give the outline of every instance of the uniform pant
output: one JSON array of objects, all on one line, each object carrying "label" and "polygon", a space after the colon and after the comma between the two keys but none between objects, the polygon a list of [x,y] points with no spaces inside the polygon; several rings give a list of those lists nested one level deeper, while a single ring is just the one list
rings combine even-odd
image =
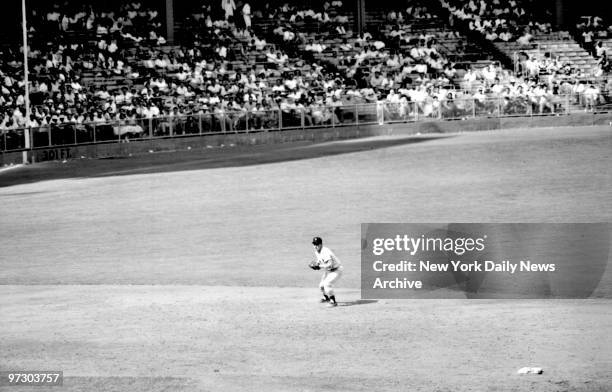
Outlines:
[{"label": "uniform pant", "polygon": [[334,296],[334,291],[333,287],[336,282],[341,278],[342,274],[342,267],[341,267],[333,271],[325,271],[320,282],[319,287],[325,295],[330,296]]}]

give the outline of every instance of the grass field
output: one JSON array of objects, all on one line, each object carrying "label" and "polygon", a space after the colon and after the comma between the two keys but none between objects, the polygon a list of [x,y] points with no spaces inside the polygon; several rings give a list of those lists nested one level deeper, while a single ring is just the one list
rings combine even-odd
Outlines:
[{"label": "grass field", "polygon": [[[0,171],[0,369],[64,370],[64,391],[600,391],[612,391],[612,272],[608,268],[593,298],[585,300],[403,300],[360,301],[360,223],[365,222],[612,222],[612,127],[587,127],[496,131],[445,136],[385,137],[313,145],[305,143],[154,154],[126,159],[52,162]],[[339,284],[340,307],[331,310],[318,305],[318,274],[307,269],[313,235],[320,235],[344,262],[346,274]],[[518,367],[543,366],[544,375],[517,376]]]}]

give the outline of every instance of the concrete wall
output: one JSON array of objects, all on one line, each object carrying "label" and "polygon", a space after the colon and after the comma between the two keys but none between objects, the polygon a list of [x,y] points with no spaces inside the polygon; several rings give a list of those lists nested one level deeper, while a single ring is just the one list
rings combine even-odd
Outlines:
[{"label": "concrete wall", "polygon": [[[150,151],[178,151],[193,148],[203,148],[207,146],[273,144],[300,141],[318,142],[383,135],[407,135],[419,133],[448,133],[517,128],[531,128],[557,126],[576,126],[607,125],[612,123],[612,114],[599,114],[586,113],[567,116],[523,117],[505,118],[478,118],[461,121],[424,121],[413,123],[397,123],[354,126],[314,129],[303,129],[233,134],[217,134],[135,141],[120,143],[110,143],[35,149],[29,152],[30,162],[71,159],[88,158],[121,157],[148,153]],[[22,163],[22,152],[2,153],[0,165]]]}]

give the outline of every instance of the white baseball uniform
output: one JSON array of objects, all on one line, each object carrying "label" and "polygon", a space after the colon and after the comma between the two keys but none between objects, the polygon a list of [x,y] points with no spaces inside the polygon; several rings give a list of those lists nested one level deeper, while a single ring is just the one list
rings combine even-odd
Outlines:
[{"label": "white baseball uniform", "polygon": [[319,286],[327,296],[334,296],[333,286],[338,280],[342,276],[343,268],[340,261],[330,249],[324,246],[323,245],[320,252],[315,251],[315,256],[320,267],[324,272],[321,280]]}]

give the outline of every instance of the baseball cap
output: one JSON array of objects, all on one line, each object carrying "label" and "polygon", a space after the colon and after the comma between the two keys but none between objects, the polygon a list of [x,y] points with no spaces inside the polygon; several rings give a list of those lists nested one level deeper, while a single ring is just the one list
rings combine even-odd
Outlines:
[{"label": "baseball cap", "polygon": [[312,241],[312,244],[315,245],[321,245],[323,241],[322,240],[320,237],[314,237]]}]

